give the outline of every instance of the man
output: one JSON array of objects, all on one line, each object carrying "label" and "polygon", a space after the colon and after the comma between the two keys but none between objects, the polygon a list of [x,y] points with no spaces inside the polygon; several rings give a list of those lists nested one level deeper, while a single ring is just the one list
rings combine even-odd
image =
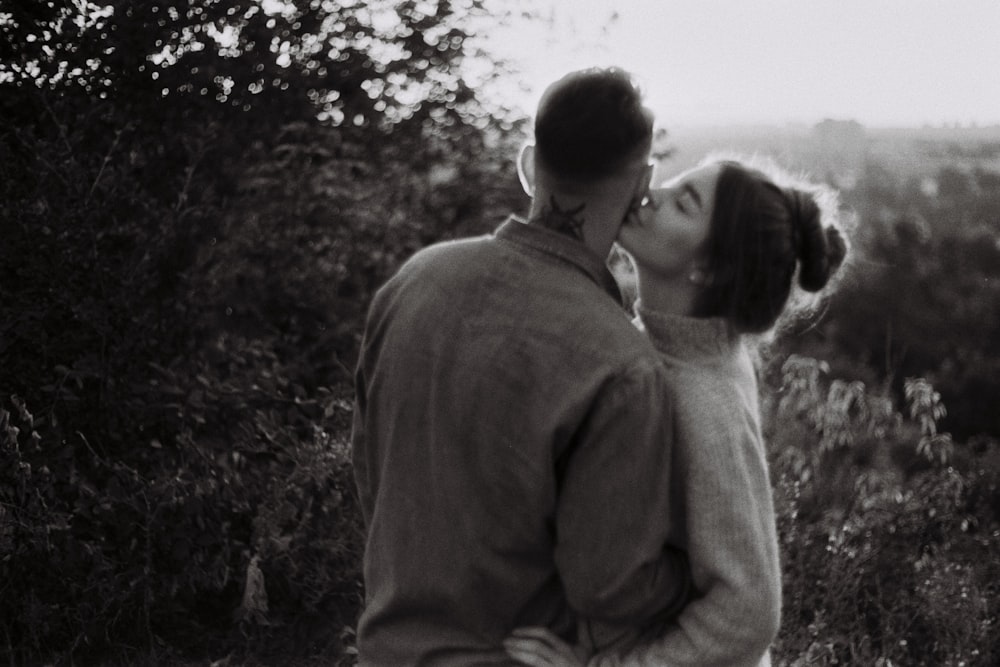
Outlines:
[{"label": "man", "polygon": [[494,235],[440,244],[418,251],[376,295],[370,309],[356,379],[356,404],[353,437],[355,474],[368,534],[364,563],[367,602],[357,629],[361,665],[511,665],[500,644],[513,627],[543,625],[565,638],[573,638],[576,614],[634,627],[654,615],[676,611],[687,593],[684,555],[664,548],[668,526],[646,518],[668,516],[672,426],[664,371],[648,339],[632,326],[604,261],[624,219],[636,208],[648,189],[652,117],[628,75],[616,68],[575,71],[551,86],[541,99],[535,121],[535,144],[523,150],[518,168],[533,196],[528,223],[511,217]]}]

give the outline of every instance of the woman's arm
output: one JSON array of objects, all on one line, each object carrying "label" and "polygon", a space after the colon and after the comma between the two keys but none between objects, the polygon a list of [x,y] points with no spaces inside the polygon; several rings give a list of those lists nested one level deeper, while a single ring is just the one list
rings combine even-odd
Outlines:
[{"label": "woman's arm", "polygon": [[[678,375],[677,384],[686,393],[676,401],[678,430],[674,445],[677,456],[669,484],[678,486],[684,501],[685,528],[671,537],[688,552],[695,591],[693,598],[665,627],[645,630],[637,641],[598,652],[587,664],[593,667],[687,665],[759,666],[780,625],[781,584],[774,511],[763,442],[760,432],[755,380],[749,359],[742,355],[732,376],[706,374],[688,367],[683,372],[691,375],[690,382]],[[557,637],[535,631],[519,638],[515,644],[524,665],[574,665]]]},{"label": "woman's arm", "polygon": [[681,447],[681,464],[675,472],[675,483],[684,485],[686,527],[685,536],[695,590],[694,598],[661,635],[639,643],[623,654],[599,653],[589,664],[601,666],[690,665],[758,666],[780,626],[781,585],[774,512],[751,367],[747,359],[735,381],[678,383],[688,393],[684,403],[695,408],[677,416],[682,429],[675,445]]},{"label": "woman's arm", "polygon": [[585,667],[589,656],[584,648],[568,644],[546,628],[538,627],[517,628],[503,643],[505,650],[509,656],[527,667]]}]

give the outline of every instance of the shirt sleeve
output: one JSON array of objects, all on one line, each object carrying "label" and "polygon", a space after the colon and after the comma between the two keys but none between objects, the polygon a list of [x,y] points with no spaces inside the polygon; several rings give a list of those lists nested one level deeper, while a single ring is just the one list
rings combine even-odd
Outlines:
[{"label": "shirt sleeve", "polygon": [[369,413],[368,396],[369,370],[378,356],[380,337],[375,333],[384,317],[384,305],[391,292],[391,287],[387,284],[378,290],[373,298],[366,315],[364,330],[354,374],[354,395],[351,433],[350,437],[353,474],[365,527],[369,528],[371,524],[378,487],[378,469],[375,463],[376,452],[371,449],[374,444],[370,440],[367,431],[370,419],[374,416]]},{"label": "shirt sleeve", "polygon": [[669,512],[672,427],[672,415],[663,368],[654,362],[646,361],[608,384],[599,394],[566,459],[557,504],[555,561],[571,607],[580,615],[614,624],[640,625],[663,613],[678,609],[685,602],[689,581],[685,554],[666,545]]},{"label": "shirt sleeve", "polygon": [[[773,505],[765,455],[757,418],[751,409],[743,410],[737,397],[713,417],[709,409],[682,432],[681,454],[675,483],[683,484],[687,519],[686,540],[692,567],[694,598],[661,634],[646,638],[621,655],[598,654],[589,665],[642,667],[657,665],[684,666],[754,666],[766,663],[768,648],[780,626],[781,583]],[[719,396],[706,396],[704,406],[720,405]]]},{"label": "shirt sleeve", "polygon": [[354,399],[352,416],[351,443],[352,468],[365,526],[370,526],[374,502],[374,496],[375,490],[368,474],[368,456],[365,421],[366,413],[366,387],[362,365],[360,360],[355,373],[354,388]]}]

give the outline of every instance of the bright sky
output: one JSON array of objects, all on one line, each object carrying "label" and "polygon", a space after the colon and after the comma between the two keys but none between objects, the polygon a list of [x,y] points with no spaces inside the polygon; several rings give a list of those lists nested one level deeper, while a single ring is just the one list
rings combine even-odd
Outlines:
[{"label": "bright sky", "polygon": [[594,0],[528,0],[546,18],[492,33],[489,48],[520,62],[528,93],[507,92],[530,111],[545,86],[568,71],[590,65],[617,64],[637,74],[658,117],[671,124],[818,122],[824,118],[855,119],[869,126],[909,126],[948,123],[1000,124],[1000,0],[620,0],[611,3]]}]

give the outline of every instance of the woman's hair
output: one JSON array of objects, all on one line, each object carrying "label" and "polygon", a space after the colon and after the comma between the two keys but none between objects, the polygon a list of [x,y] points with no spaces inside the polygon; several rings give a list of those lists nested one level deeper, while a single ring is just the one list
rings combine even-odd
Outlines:
[{"label": "woman's hair", "polygon": [[706,162],[721,164],[705,252],[707,274],[712,278],[696,300],[693,315],[700,317],[724,317],[736,333],[762,333],[768,331],[784,315],[802,311],[803,307],[818,302],[818,293],[828,287],[846,257],[848,246],[839,221],[837,194],[827,187],[797,179],[772,163],[742,159],[720,159],[714,156]]},{"label": "woman's hair", "polygon": [[651,144],[653,118],[650,111],[644,107],[642,93],[631,76],[620,68],[591,68],[570,73],[554,83],[545,91],[539,103],[534,126],[537,155],[555,175],[581,182],[591,182],[614,174],[630,162],[649,153]]}]

